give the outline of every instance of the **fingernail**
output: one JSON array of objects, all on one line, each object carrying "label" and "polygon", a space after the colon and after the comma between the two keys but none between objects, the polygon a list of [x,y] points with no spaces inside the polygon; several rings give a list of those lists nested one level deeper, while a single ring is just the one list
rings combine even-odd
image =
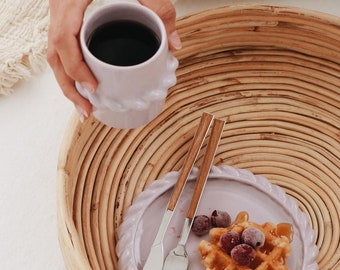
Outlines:
[{"label": "fingernail", "polygon": [[87,82],[82,82],[81,85],[84,89],[91,93],[95,92],[95,89],[92,84],[91,84]]},{"label": "fingernail", "polygon": [[82,123],[86,122],[85,121],[88,117],[88,113],[82,108],[76,105],[75,107],[77,111],[79,117],[79,121]]},{"label": "fingernail", "polygon": [[172,32],[169,36],[169,41],[172,46],[177,50],[181,49],[182,48],[182,44],[179,36],[177,31]]}]

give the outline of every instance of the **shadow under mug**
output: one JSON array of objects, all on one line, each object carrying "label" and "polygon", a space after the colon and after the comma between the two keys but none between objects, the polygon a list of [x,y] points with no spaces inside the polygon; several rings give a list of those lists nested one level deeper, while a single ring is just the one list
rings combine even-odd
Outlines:
[{"label": "shadow under mug", "polygon": [[[167,94],[168,89],[176,83],[176,76],[175,72],[178,65],[178,61],[169,50],[166,31],[163,23],[159,17],[151,10],[139,4],[131,3],[112,3],[103,6],[93,11],[86,17],[80,33],[80,42],[84,59],[98,81],[98,87],[94,93],[90,93],[77,82],[76,87],[79,93],[90,101],[93,106],[93,116],[103,123],[111,127],[126,129],[136,128],[144,125],[148,123],[158,116],[162,110]],[[125,20],[136,22],[145,26],[153,32],[157,37],[159,41],[159,45],[158,49],[150,58],[143,62],[138,64],[127,66],[114,65],[104,62],[93,55],[88,46],[89,40],[94,31],[106,24],[118,21],[127,21]]]}]

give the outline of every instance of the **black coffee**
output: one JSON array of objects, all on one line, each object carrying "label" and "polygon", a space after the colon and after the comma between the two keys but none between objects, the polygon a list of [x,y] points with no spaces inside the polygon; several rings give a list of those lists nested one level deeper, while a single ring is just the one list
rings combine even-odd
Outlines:
[{"label": "black coffee", "polygon": [[112,65],[121,66],[130,66],[139,64],[151,58],[157,51],[160,45],[160,40],[154,32],[142,24],[132,21],[125,20],[123,21],[114,21],[103,25],[96,29],[91,35],[88,41],[88,47],[90,51],[94,56],[102,61]]}]

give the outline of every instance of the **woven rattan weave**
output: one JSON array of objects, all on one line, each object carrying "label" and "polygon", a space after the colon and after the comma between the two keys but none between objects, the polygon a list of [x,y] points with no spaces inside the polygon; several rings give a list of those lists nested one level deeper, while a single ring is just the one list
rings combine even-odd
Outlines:
[{"label": "woven rattan weave", "polygon": [[[161,115],[145,127],[133,130],[123,130],[111,129],[91,118],[84,124],[79,123],[75,115],[71,118],[61,150],[58,171],[58,219],[60,241],[67,269],[117,269],[117,257],[115,253],[117,230],[122,220],[124,212],[134,199],[150,182],[160,178],[167,172],[180,169],[184,157],[202,112],[206,111],[228,121],[214,164],[227,164],[263,175],[272,182],[284,188],[286,192],[297,200],[302,210],[306,212],[317,235],[316,241],[320,251],[318,261],[321,269],[339,269],[340,249],[340,78],[340,19],[329,15],[295,8],[248,5],[216,8],[187,16],[178,20],[178,29],[183,42],[183,49],[175,53],[180,62],[177,85],[169,90],[166,105]],[[201,156],[196,163],[201,163]]]}]

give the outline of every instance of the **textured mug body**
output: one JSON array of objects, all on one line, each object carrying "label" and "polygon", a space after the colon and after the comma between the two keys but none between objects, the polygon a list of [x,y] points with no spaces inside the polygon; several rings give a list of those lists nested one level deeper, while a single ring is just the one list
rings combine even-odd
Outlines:
[{"label": "textured mug body", "polygon": [[[80,94],[89,100],[93,106],[93,114],[95,118],[107,125],[116,128],[122,128],[127,129],[140,127],[152,121],[162,110],[167,94],[168,89],[176,83],[176,76],[175,72],[178,65],[178,61],[172,54],[168,47],[168,42],[165,28],[160,18],[151,10],[141,5],[132,3],[112,3],[101,7],[91,13],[85,20],[81,30],[80,37],[81,46],[84,58],[94,75],[98,81],[98,87],[94,93],[91,93],[81,87],[80,83],[76,83],[76,87]],[[160,45],[156,53],[150,58],[144,62],[136,65],[128,66],[118,66],[109,64],[102,61],[95,57],[88,49],[87,43],[94,30],[107,23],[122,20],[130,20],[143,24],[154,32],[159,39]]]}]

